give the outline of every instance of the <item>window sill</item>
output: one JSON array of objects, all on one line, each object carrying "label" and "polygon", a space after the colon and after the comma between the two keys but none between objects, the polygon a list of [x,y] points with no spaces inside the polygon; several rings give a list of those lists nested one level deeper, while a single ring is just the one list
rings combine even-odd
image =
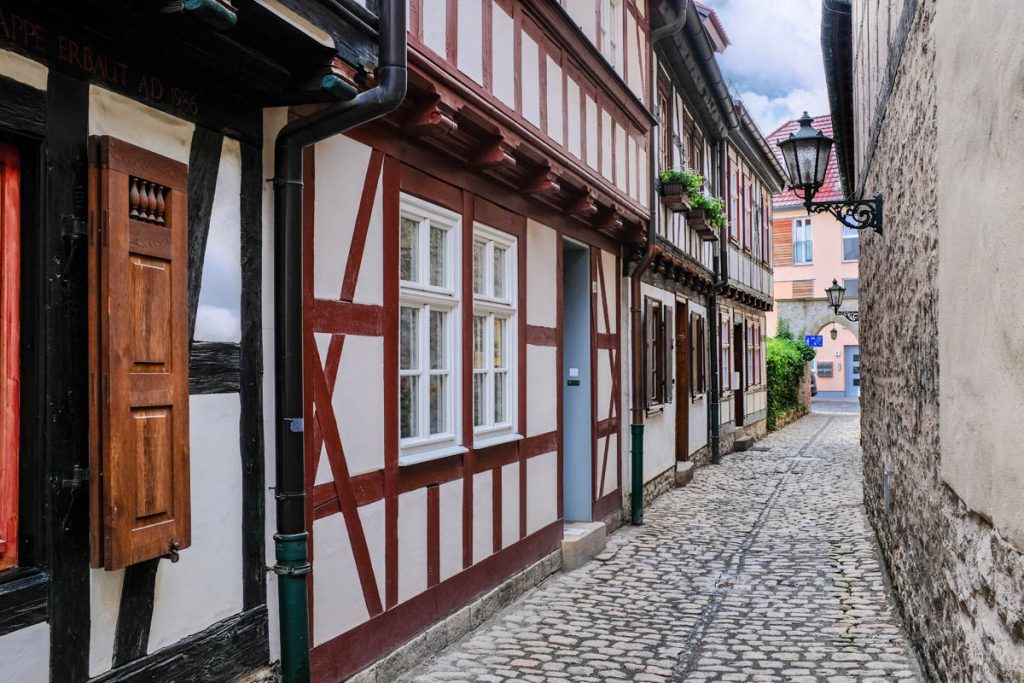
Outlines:
[{"label": "window sill", "polygon": [[474,449],[481,449],[513,442],[523,440],[523,435],[516,433],[507,433],[478,440],[474,438]]},{"label": "window sill", "polygon": [[648,417],[662,414],[664,411],[664,404],[659,404],[655,406],[645,409],[645,413]]},{"label": "window sill", "polygon": [[398,463],[400,467],[409,466],[466,453],[468,449],[462,446],[456,445],[419,453],[405,455],[399,456]]},{"label": "window sill", "polygon": [[0,636],[45,621],[48,616],[49,577],[42,571],[32,568],[10,570],[0,577]]},{"label": "window sill", "polygon": [[696,403],[702,401],[703,401],[705,394],[701,393],[702,394],[697,394],[692,396],[691,399],[691,403]]}]

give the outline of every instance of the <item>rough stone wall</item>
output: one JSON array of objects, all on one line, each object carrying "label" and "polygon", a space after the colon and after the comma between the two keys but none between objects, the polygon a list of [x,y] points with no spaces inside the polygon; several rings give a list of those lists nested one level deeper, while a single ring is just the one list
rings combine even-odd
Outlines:
[{"label": "rough stone wall", "polygon": [[865,194],[884,193],[886,209],[886,235],[867,234],[861,245],[862,438],[866,505],[887,562],[903,616],[928,676],[939,681],[1024,681],[1024,557],[1001,538],[987,521],[971,513],[940,478],[938,327],[937,322],[937,107],[933,21],[937,0],[919,0],[870,162],[866,171]]}]

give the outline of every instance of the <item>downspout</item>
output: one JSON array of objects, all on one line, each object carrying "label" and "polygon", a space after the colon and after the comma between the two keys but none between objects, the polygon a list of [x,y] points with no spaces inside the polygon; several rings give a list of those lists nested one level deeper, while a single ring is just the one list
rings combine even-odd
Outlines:
[{"label": "downspout", "polygon": [[[728,258],[727,234],[722,234],[719,239],[718,252],[714,259],[714,268],[715,282],[707,301],[708,305],[709,329],[709,344],[714,353],[709,354],[711,361],[709,397],[709,449],[711,463],[718,464],[721,458],[720,442],[721,434],[720,414],[721,408],[720,356],[717,342],[720,331],[717,308],[717,295],[727,280]],[[724,196],[728,181],[727,150],[724,139],[718,139],[719,180],[719,195]]]},{"label": "downspout", "polygon": [[[649,199],[650,215],[644,254],[630,276],[630,291],[632,381],[631,468],[631,525],[643,524],[643,454],[645,407],[641,388],[644,380],[643,357],[643,338],[641,278],[652,262],[655,254],[657,223],[657,160],[661,154],[658,145],[660,139],[655,126],[651,133],[652,138],[649,147]],[[654,49],[657,43],[681,30],[686,23],[691,0],[682,0],[682,4],[677,8],[675,20],[651,33],[651,54],[649,74],[649,105],[652,112],[657,110],[657,61]]]},{"label": "downspout", "polygon": [[276,507],[277,531],[274,537],[278,583],[282,681],[289,683],[306,682],[310,677],[309,620],[307,598],[308,553],[305,508],[302,276],[303,150],[311,145],[382,116],[396,109],[405,97],[407,82],[406,0],[381,0],[378,25],[379,39],[378,85],[353,98],[286,125],[278,134],[275,147],[274,212],[276,480]]}]

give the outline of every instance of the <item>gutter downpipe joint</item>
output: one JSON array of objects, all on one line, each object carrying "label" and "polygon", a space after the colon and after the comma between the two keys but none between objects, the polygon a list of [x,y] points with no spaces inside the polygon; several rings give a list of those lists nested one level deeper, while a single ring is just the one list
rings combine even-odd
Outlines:
[{"label": "gutter downpipe joint", "polygon": [[378,85],[348,100],[287,124],[278,134],[275,146],[274,208],[275,345],[276,493],[275,573],[278,577],[278,592],[281,646],[281,674],[283,683],[298,683],[310,680],[309,617],[307,599],[307,576],[310,571],[305,513],[303,329],[302,308],[302,268],[303,150],[311,145],[385,115],[397,108],[405,98],[407,82],[406,0],[381,0],[379,20],[379,48]]},{"label": "gutter downpipe joint", "polygon": [[[652,140],[649,149],[649,202],[651,214],[649,221],[645,251],[637,266],[630,275],[631,357],[632,362],[631,459],[631,524],[637,526],[643,524],[643,459],[645,406],[641,389],[644,380],[643,363],[643,341],[641,277],[653,260],[655,253],[657,222],[656,161],[661,151],[656,148],[660,136],[652,134]],[[657,59],[653,49],[657,43],[683,29],[687,21],[691,0],[683,0],[676,8],[676,17],[672,22],[654,31],[651,36],[650,84],[649,103],[651,111],[656,111]]]}]

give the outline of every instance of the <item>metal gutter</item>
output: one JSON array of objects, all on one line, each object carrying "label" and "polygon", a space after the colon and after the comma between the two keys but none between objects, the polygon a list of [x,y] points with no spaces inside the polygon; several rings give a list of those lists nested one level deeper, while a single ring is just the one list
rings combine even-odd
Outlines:
[{"label": "metal gutter", "polygon": [[304,396],[302,278],[303,151],[309,146],[391,112],[404,100],[407,84],[406,0],[382,0],[379,21],[379,65],[377,69],[377,86],[356,96],[286,125],[277,136],[275,147],[274,216],[276,483],[275,491],[277,528],[274,536],[278,582],[282,682],[294,683],[310,680],[309,621],[306,578],[310,570],[305,514]]}]

